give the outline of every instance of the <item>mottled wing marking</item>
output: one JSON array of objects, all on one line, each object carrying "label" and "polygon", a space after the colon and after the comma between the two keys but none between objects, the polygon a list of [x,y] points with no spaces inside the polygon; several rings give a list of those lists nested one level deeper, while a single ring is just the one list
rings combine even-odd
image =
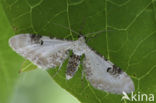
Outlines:
[{"label": "mottled wing marking", "polygon": [[107,70],[107,72],[111,74],[112,76],[116,76],[116,77],[120,75],[120,73],[121,75],[123,71],[118,67],[114,65],[112,67],[108,67]]},{"label": "mottled wing marking", "polygon": [[77,55],[73,53],[72,53],[70,57],[69,58],[68,64],[67,67],[66,75],[66,79],[68,79],[68,80],[72,78],[77,70],[78,70],[78,67],[80,63],[81,56]]},{"label": "mottled wing marking", "polygon": [[67,58],[69,53],[68,52],[68,48],[69,50],[72,46],[72,43],[68,41],[64,41],[55,39],[50,39],[49,37],[36,35],[26,34],[21,34],[13,37],[9,40],[9,43],[10,45],[13,49],[15,51],[27,59],[31,61],[40,68],[46,68],[44,69],[51,68],[61,65],[66,58]]},{"label": "mottled wing marking", "polygon": [[41,40],[42,36],[40,35],[30,34],[31,43],[34,44],[32,43],[37,44],[42,44],[44,42]]},{"label": "mottled wing marking", "polygon": [[87,80],[91,81],[90,82],[94,87],[99,89],[102,90],[113,93],[120,94],[124,91],[124,92],[129,93],[132,91],[134,91],[134,85],[130,77],[118,67],[117,67],[112,63],[109,61],[105,61],[104,58],[103,58],[95,53],[96,52],[92,51],[90,52],[85,54],[85,58],[83,62],[84,71],[86,75]]}]

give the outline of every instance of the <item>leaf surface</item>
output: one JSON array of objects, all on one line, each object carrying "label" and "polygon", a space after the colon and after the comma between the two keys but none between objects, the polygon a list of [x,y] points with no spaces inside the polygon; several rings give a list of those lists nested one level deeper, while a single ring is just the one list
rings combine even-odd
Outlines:
[{"label": "leaf surface", "polygon": [[[14,34],[13,30],[12,30],[11,26],[8,21],[3,9],[2,8],[1,3],[0,6],[0,13],[1,11],[0,18],[0,103],[7,103],[10,98],[12,91],[14,87],[15,82],[18,77],[18,71],[21,65],[23,59],[19,56],[17,54],[13,53],[11,48],[9,47],[8,42],[9,37]],[[14,65],[15,64],[17,65]]]},{"label": "leaf surface", "polygon": [[[135,85],[136,93],[139,91],[143,93],[156,93],[156,75],[155,77],[156,69],[156,62],[155,64],[156,56],[156,3],[152,0],[96,0],[63,0],[61,1],[55,0],[3,0],[3,6],[4,8],[10,23],[15,30],[16,34],[21,33],[33,33],[55,37],[60,38],[68,38],[73,40],[77,39],[77,35],[81,32],[83,34],[88,36],[88,38],[93,35],[97,35],[88,42],[89,46],[94,49],[128,73],[128,74],[133,80]],[[121,95],[110,94],[93,88],[85,78],[81,78],[82,76],[81,70],[83,69],[82,65],[79,70],[74,77],[74,78],[68,81],[65,78],[66,66],[65,62],[64,65],[59,72],[57,69],[53,69],[48,70],[49,73],[58,84],[69,92],[83,103],[104,103],[102,102],[116,103],[121,101]]]}]

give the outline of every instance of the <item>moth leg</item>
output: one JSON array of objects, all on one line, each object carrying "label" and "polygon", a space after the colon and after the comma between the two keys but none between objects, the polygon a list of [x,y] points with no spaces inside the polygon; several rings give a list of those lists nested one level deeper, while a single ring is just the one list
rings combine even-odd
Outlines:
[{"label": "moth leg", "polygon": [[81,55],[77,55],[73,53],[72,53],[69,58],[68,64],[67,65],[66,78],[68,80],[72,78],[78,69],[80,63]]},{"label": "moth leg", "polygon": [[53,76],[53,79],[55,77],[61,68],[63,63],[61,64],[60,65],[58,69]]},{"label": "moth leg", "polygon": [[58,72],[61,68],[63,63],[61,63],[58,69]]},{"label": "moth leg", "polygon": [[83,65],[85,57],[86,59],[85,54],[83,54],[82,57],[82,61],[79,63],[82,64],[83,68],[81,78],[83,80],[85,76],[84,66]]}]

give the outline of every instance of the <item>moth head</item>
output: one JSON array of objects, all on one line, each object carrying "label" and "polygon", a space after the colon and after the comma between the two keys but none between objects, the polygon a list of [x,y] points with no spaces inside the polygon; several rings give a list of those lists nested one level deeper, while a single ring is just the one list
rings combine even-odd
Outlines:
[{"label": "moth head", "polygon": [[85,41],[85,37],[82,36],[78,39],[79,41],[84,43]]},{"label": "moth head", "polygon": [[79,41],[84,43],[86,40],[85,34],[84,36],[81,32],[78,36],[78,39]]}]

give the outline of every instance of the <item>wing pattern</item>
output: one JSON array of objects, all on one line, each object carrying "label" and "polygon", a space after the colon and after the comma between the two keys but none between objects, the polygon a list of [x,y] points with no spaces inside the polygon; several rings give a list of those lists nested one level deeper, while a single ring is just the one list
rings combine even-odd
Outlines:
[{"label": "wing pattern", "polygon": [[68,56],[68,50],[72,47],[72,43],[68,41],[64,41],[55,39],[50,39],[49,37],[43,36],[43,37],[36,35],[24,34],[20,34],[22,35],[17,35],[11,38],[9,41],[10,46],[14,49],[13,50],[20,54],[20,55],[24,57],[32,62],[40,68],[45,68],[43,69],[52,68],[61,65],[63,62]]},{"label": "wing pattern", "polygon": [[[83,61],[83,66],[86,77],[87,80],[91,82],[89,83],[94,87],[98,89],[103,90],[107,92],[118,94],[122,94],[123,92],[128,93],[132,92],[135,88],[133,82],[129,76],[123,71],[118,67],[108,60],[105,59],[99,55],[91,49],[88,46],[85,42],[85,39],[82,37],[75,41],[68,41],[64,40],[52,39],[46,36],[33,35],[29,34],[19,34],[21,35],[12,36],[14,37],[10,38],[9,43],[13,50],[20,54],[22,56],[31,61],[35,64],[40,68],[45,68],[43,69],[52,68],[57,66],[61,66],[65,59],[70,58],[67,66],[66,79],[69,79],[68,80],[72,78],[78,69],[78,65],[80,64],[80,58],[84,53],[85,57]],[[69,50],[73,50],[73,54],[69,58],[69,56]]]}]

